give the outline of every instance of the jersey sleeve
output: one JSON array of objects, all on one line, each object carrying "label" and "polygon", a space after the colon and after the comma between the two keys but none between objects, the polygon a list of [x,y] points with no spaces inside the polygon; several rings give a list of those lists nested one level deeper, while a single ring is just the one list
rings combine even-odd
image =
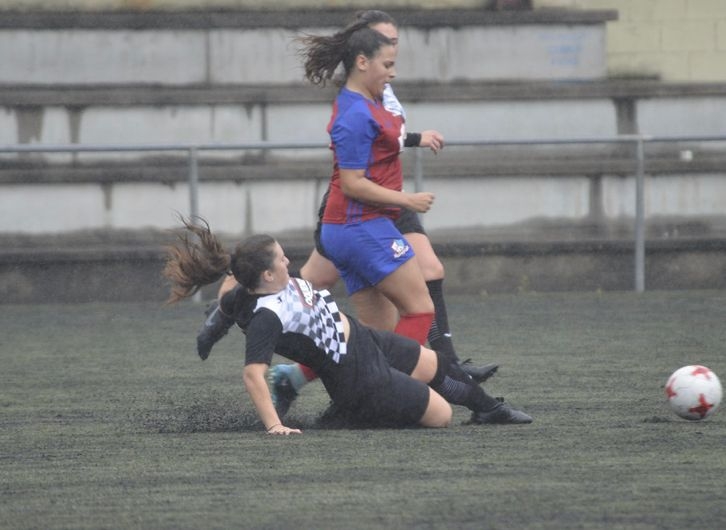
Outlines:
[{"label": "jersey sleeve", "polygon": [[362,104],[354,106],[336,120],[331,129],[331,137],[339,167],[343,169],[366,169],[370,162],[372,146],[380,131],[368,108]]},{"label": "jersey sleeve", "polygon": [[260,363],[270,364],[279,338],[282,333],[282,324],[278,317],[272,310],[262,308],[256,313],[250,321],[246,331],[246,342],[245,365]]}]

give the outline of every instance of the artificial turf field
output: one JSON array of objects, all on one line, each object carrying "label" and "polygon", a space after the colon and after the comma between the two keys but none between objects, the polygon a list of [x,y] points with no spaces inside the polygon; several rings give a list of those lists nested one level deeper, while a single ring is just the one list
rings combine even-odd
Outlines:
[{"label": "artificial turf field", "polygon": [[288,424],[302,426],[302,436],[272,437],[263,433],[241,382],[243,335],[233,330],[202,363],[195,354],[194,339],[204,306],[187,303],[169,309],[156,304],[3,305],[0,319],[0,529],[111,528],[472,528],[726,529],[726,411],[704,422],[681,421],[668,410],[662,388],[670,372],[685,364],[704,363],[726,379],[726,291],[675,291],[644,293],[528,293],[488,296],[449,296],[450,318],[460,356],[502,365],[486,387],[534,416],[534,424],[522,426],[468,426],[468,411],[456,407],[453,427],[442,430],[328,430],[316,428],[315,419],[328,403],[320,383],[308,385],[290,412]]}]

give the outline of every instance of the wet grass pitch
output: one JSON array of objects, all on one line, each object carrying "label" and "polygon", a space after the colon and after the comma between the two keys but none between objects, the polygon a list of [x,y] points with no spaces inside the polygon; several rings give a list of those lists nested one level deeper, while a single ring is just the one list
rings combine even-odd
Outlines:
[{"label": "wet grass pitch", "polygon": [[308,385],[290,412],[288,424],[302,427],[303,436],[271,438],[263,433],[242,383],[243,335],[234,329],[202,363],[195,354],[194,340],[204,307],[190,303],[167,309],[157,304],[3,305],[0,319],[0,528],[298,528],[616,528],[639,529],[687,528],[716,529],[726,526],[726,411],[705,422],[680,421],[667,407],[662,388],[670,372],[685,364],[704,363],[726,380],[726,291],[675,291],[644,293],[525,293],[513,295],[449,297],[451,327],[460,356],[479,362],[500,362],[500,372],[486,385],[491,394],[504,397],[536,418],[530,426],[468,426],[468,411],[456,407],[453,427],[443,430],[328,430],[316,428],[315,419],[328,403],[321,384]]}]

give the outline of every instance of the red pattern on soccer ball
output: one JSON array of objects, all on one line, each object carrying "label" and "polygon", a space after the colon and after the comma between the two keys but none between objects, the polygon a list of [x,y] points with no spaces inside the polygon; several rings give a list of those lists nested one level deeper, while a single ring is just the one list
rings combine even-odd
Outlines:
[{"label": "red pattern on soccer ball", "polygon": [[676,378],[672,376],[668,381],[665,390],[666,395],[669,400],[677,395],[677,394],[673,388],[673,384],[675,379]]},{"label": "red pattern on soccer ball", "polygon": [[698,365],[696,365],[694,370],[691,373],[691,375],[703,375],[705,376],[707,380],[711,380],[711,371],[706,367]]},{"label": "red pattern on soccer ball", "polygon": [[707,402],[705,398],[704,394],[699,394],[699,404],[697,407],[693,407],[689,408],[689,412],[697,414],[703,419],[708,413],[708,412],[714,405]]}]

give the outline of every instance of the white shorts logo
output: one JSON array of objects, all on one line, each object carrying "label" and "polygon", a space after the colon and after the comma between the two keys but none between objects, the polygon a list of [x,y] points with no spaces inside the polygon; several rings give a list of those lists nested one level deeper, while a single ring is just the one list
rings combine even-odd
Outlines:
[{"label": "white shorts logo", "polygon": [[401,239],[397,239],[392,242],[391,246],[393,253],[394,258],[399,258],[405,254],[409,250],[409,246],[405,242],[405,241]]}]

